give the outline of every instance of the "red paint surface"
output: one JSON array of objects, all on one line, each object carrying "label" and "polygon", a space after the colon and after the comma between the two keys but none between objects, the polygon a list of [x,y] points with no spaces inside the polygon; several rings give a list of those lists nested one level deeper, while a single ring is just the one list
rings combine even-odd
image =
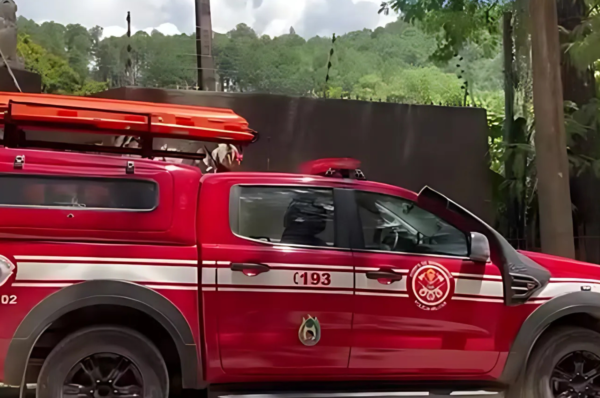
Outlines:
[{"label": "red paint surface", "polygon": [[[523,322],[540,304],[505,307],[498,297],[473,296],[465,290],[501,274],[494,264],[475,264],[466,259],[270,245],[234,236],[229,227],[229,190],[235,184],[320,186],[367,190],[416,200],[416,193],[378,183],[284,174],[234,173],[201,177],[197,169],[136,159],[136,176],[155,180],[160,184],[161,206],[155,212],[125,214],[121,212],[79,212],[70,220],[66,216],[67,211],[52,209],[0,209],[0,254],[17,263],[15,256],[38,256],[181,260],[198,260],[197,273],[209,279],[199,280],[198,291],[156,289],[182,312],[203,352],[204,377],[211,383],[297,380],[470,379],[493,380],[501,374],[510,347]],[[25,173],[60,175],[125,177],[123,158],[0,148],[0,172],[13,172],[14,156],[26,153]],[[410,270],[422,261],[432,261],[452,273],[454,286],[444,307],[436,311],[427,311],[417,306],[410,291],[393,291],[401,282],[384,285],[374,281],[364,284],[365,268],[401,270],[406,284]],[[18,305],[0,305],[0,381],[4,373],[6,349],[15,331],[29,310],[61,287],[15,287],[14,275],[0,290],[0,295],[18,295]],[[600,279],[600,267],[544,255],[525,253],[553,272],[553,278]],[[308,315],[318,318],[322,328],[322,339],[316,347],[306,347],[299,342],[298,330],[303,318]],[[230,262],[276,264],[267,272],[254,277],[230,271]],[[312,283],[314,272],[318,274],[318,283]],[[164,268],[169,263],[156,263]]]}]

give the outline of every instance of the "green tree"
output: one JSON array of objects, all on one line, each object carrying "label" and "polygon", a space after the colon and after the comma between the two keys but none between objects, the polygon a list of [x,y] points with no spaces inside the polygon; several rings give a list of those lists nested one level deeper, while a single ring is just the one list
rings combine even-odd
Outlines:
[{"label": "green tree", "polygon": [[18,46],[18,53],[24,59],[26,69],[39,74],[42,79],[42,88],[44,92],[55,94],[67,94],[76,92],[80,86],[80,78],[74,70],[69,65],[67,61],[55,55],[50,53],[41,46],[35,43],[26,35],[19,35]]},{"label": "green tree", "polygon": [[78,24],[70,24],[66,26],[65,35],[65,43],[69,65],[75,70],[80,77],[84,79],[88,77],[89,73],[89,66],[92,59],[93,38],[89,31],[84,27]]},{"label": "green tree", "polygon": [[389,0],[382,3],[380,13],[389,13],[390,9],[402,14],[402,18],[406,21],[413,22],[417,21],[421,23],[425,31],[437,37],[437,48],[433,55],[435,60],[448,61],[462,49],[465,44],[470,42],[494,49],[499,37],[499,24],[500,18],[509,0],[449,0],[445,1],[431,0]]}]

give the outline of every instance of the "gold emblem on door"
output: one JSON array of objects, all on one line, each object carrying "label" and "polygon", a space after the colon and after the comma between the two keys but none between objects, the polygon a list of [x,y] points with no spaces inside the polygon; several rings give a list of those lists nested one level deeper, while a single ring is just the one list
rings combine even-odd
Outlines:
[{"label": "gold emblem on door", "polygon": [[303,345],[308,346],[314,346],[320,341],[321,335],[321,328],[318,319],[308,315],[307,318],[302,318],[302,323],[299,329],[298,335],[299,339]]}]

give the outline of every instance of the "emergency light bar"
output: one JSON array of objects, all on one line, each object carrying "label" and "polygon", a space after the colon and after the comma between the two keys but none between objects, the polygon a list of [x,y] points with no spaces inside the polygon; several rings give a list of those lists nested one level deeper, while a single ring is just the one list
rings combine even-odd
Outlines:
[{"label": "emergency light bar", "polygon": [[[229,109],[224,109],[91,98],[35,94],[5,93],[0,92],[0,125],[4,126],[4,139],[0,141],[0,145],[11,147],[33,147],[55,149],[68,149],[79,151],[103,152],[140,155],[144,157],[200,158],[204,155],[167,151],[157,151],[152,148],[153,138],[163,138],[192,141],[221,142],[242,145],[251,143],[257,140],[258,134],[250,129],[246,120]],[[68,132],[134,136],[141,138],[142,143],[141,148],[122,148],[37,141],[26,141],[24,130],[46,131],[50,132],[58,130]]]},{"label": "emergency light bar", "polygon": [[364,173],[360,169],[361,162],[358,160],[350,158],[328,158],[326,159],[321,159],[307,162],[302,164],[299,171],[303,174],[318,175],[329,177],[348,178],[353,178],[361,180],[366,180]]}]

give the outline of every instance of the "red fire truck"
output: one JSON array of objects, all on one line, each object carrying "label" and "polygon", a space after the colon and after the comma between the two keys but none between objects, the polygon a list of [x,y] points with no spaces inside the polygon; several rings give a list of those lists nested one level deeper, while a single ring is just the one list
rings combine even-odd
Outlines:
[{"label": "red fire truck", "polygon": [[[195,390],[219,396],[274,393],[298,396],[500,396],[522,389],[531,397],[600,397],[600,268],[596,265],[541,254],[515,251],[504,238],[473,214],[430,188],[418,193],[366,180],[352,159],[327,159],[306,164],[302,174],[231,172],[202,175],[197,167],[152,160],[160,157],[198,159],[198,153],[157,151],[155,140],[167,138],[247,145],[257,138],[244,119],[228,110],[69,97],[0,93],[2,136],[0,151],[0,382],[14,386],[36,384],[38,398],[73,397],[168,397]],[[56,140],[60,133],[139,136],[140,145],[135,148]]]}]

